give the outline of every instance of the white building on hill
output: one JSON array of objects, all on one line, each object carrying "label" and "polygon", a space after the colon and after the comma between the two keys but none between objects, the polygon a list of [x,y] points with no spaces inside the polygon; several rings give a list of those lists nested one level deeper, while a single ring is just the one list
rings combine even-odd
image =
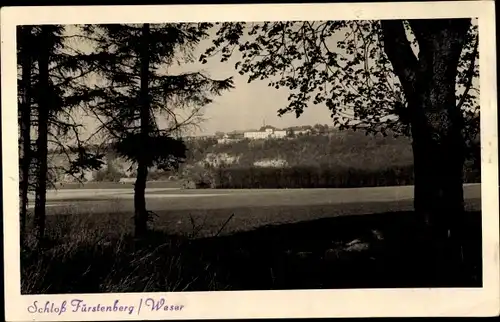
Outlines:
[{"label": "white building on hill", "polygon": [[242,133],[241,135],[238,134],[227,134],[227,133],[217,140],[218,144],[224,144],[233,143],[241,141],[244,138]]},{"label": "white building on hill", "polygon": [[253,139],[263,139],[278,138],[282,138],[286,137],[288,133],[287,132],[286,130],[277,130],[273,128],[267,128],[263,131],[258,131],[244,132],[244,138]]},{"label": "white building on hill", "polygon": [[304,129],[300,130],[294,130],[294,134],[297,135],[307,135],[311,133],[311,130],[309,129]]}]

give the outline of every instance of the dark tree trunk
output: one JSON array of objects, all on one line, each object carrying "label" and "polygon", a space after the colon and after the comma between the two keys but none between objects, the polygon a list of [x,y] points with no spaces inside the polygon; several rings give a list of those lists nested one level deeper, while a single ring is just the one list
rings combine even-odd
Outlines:
[{"label": "dark tree trunk", "polygon": [[[141,142],[143,142],[142,147],[148,147],[150,113],[149,90],[149,38],[150,28],[149,24],[144,24],[142,28],[141,47],[140,60],[141,58],[140,102]],[[145,150],[139,149],[137,171],[137,175],[134,192],[135,224],[135,236],[138,238],[144,237],[147,232],[148,214],[146,208],[145,192],[148,172],[148,167]]]},{"label": "dark tree trunk", "polygon": [[383,21],[385,49],[402,84],[408,103],[408,112],[413,142],[415,186],[414,204],[416,212],[422,217],[433,238],[446,239],[450,236],[454,239],[460,240],[461,230],[460,228],[464,211],[463,188],[463,170],[465,141],[463,135],[463,116],[456,102],[455,89],[458,64],[470,23],[470,19],[435,19],[431,20],[409,20],[419,46],[418,60],[412,52],[400,21]]},{"label": "dark tree trunk", "polygon": [[32,156],[31,149],[31,85],[32,54],[30,48],[31,26],[23,26],[20,33],[21,39],[17,40],[23,43],[20,54],[20,61],[22,72],[21,80],[22,102],[20,105],[20,134],[22,144],[20,154],[21,167],[20,190],[20,231],[21,245],[24,245],[26,229],[26,223],[28,203],[29,174]]},{"label": "dark tree trunk", "polygon": [[416,74],[414,98],[411,102],[411,123],[413,142],[415,173],[415,208],[417,212],[423,215],[437,237],[447,238],[449,233],[454,238],[460,236],[460,224],[463,220],[464,210],[463,187],[463,169],[465,153],[465,140],[462,132],[464,124],[463,115],[457,106],[455,90],[458,64],[466,39],[467,32],[470,25],[470,19],[456,19],[452,20],[412,21],[411,25],[419,44],[419,67]]},{"label": "dark tree trunk", "polygon": [[51,99],[48,68],[49,66],[49,56],[50,50],[48,41],[49,31],[42,27],[37,49],[38,53],[39,81],[39,86],[37,95],[38,101],[38,137],[36,142],[38,167],[39,166],[36,186],[35,209],[35,223],[37,231],[37,235],[39,244],[43,242],[45,231],[45,220],[46,214],[45,210],[46,202],[47,175],[48,171],[47,161],[48,153],[48,127]]}]

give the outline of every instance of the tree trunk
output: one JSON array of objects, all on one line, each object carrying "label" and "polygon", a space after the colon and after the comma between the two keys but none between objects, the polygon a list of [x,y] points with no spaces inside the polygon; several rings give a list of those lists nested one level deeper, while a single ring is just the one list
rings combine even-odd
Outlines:
[{"label": "tree trunk", "polygon": [[455,90],[458,64],[470,23],[470,19],[434,19],[430,20],[410,20],[409,23],[419,45],[418,60],[413,53],[401,21],[381,21],[384,34],[384,48],[403,87],[408,104],[408,113],[413,141],[415,189],[414,198],[415,211],[421,216],[433,241],[450,237],[457,241],[461,239],[461,225],[464,213],[463,186],[463,171],[465,142],[462,131],[464,124],[463,115],[457,106]]},{"label": "tree trunk", "polygon": [[470,26],[470,19],[456,19],[452,20],[415,21],[411,25],[419,44],[419,67],[416,74],[414,95],[410,106],[415,172],[415,210],[422,215],[432,231],[432,235],[440,239],[450,237],[460,239],[461,232],[460,228],[464,213],[463,184],[463,169],[465,153],[465,140],[462,132],[464,125],[463,114],[457,106],[456,97],[456,80],[459,58],[466,40],[467,31]]},{"label": "tree trunk", "polygon": [[47,175],[48,171],[47,161],[48,155],[48,127],[51,99],[49,83],[49,74],[48,70],[49,60],[49,54],[50,50],[48,42],[48,35],[49,31],[43,27],[40,36],[38,51],[39,83],[38,94],[38,137],[36,142],[37,152],[37,160],[39,164],[39,169],[36,186],[35,209],[35,223],[37,231],[37,236],[39,245],[43,242],[45,231],[45,220],[46,214],[45,210],[46,202]]},{"label": "tree trunk", "polygon": [[[140,99],[140,117],[141,143],[141,147],[148,147],[150,113],[149,90],[149,38],[150,28],[149,24],[144,24],[142,28],[141,47],[140,57],[141,61]],[[137,172],[137,176],[135,184],[134,195],[135,221],[135,236],[138,238],[145,237],[147,230],[148,214],[146,208],[145,192],[148,172],[148,166],[144,151],[139,149]]]},{"label": "tree trunk", "polygon": [[32,158],[31,147],[31,76],[32,60],[30,46],[31,26],[22,26],[21,32],[19,41],[23,43],[20,54],[20,61],[22,72],[21,80],[22,102],[20,105],[20,134],[22,144],[20,154],[21,167],[20,190],[20,233],[21,245],[25,244],[26,222],[28,203],[29,177],[29,172]]}]

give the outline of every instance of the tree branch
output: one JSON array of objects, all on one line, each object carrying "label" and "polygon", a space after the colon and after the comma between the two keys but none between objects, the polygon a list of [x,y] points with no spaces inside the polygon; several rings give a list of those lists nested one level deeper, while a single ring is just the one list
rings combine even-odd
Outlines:
[{"label": "tree branch", "polygon": [[460,100],[457,106],[458,109],[461,109],[463,105],[466,100],[467,95],[471,88],[472,84],[473,77],[475,65],[476,58],[478,51],[478,47],[479,37],[477,37],[476,40],[473,51],[472,56],[471,62],[469,68],[467,72],[468,82]]},{"label": "tree branch", "polygon": [[398,76],[403,87],[407,101],[410,101],[415,94],[415,82],[418,60],[412,50],[410,42],[407,38],[404,26],[402,20],[382,20],[381,25],[383,34],[384,50],[392,64],[396,75]]}]

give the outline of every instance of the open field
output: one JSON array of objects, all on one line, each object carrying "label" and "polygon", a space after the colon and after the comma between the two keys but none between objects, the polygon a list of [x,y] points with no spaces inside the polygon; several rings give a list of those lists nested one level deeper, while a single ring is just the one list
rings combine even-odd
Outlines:
[{"label": "open field", "polygon": [[[169,233],[188,234],[193,228],[193,222],[201,226],[198,232],[199,238],[214,235],[224,224],[223,234],[254,229],[266,225],[298,222],[322,218],[413,210],[413,186],[387,187],[340,189],[286,189],[184,190],[164,188],[148,188],[146,195],[148,209],[157,214],[152,227]],[[98,222],[105,226],[115,227],[119,222],[126,232],[132,232],[133,200],[133,189],[69,189],[48,192],[48,222],[60,221],[61,216],[70,217],[64,220],[76,220],[75,216],[88,218]],[[481,196],[480,185],[472,184],[464,187],[467,210],[481,210],[480,196]]]},{"label": "open field", "polygon": [[[96,189],[133,189],[134,186],[133,183],[106,182],[105,182],[87,182],[82,184],[78,183],[62,183],[59,185],[57,190],[73,189],[77,190]],[[150,181],[146,183],[148,188],[181,188],[182,183],[178,181]]]},{"label": "open field", "polygon": [[[174,187],[147,187],[146,196],[151,207],[156,208],[165,205],[170,209],[198,207],[231,207],[235,205],[254,205],[281,204],[285,205],[296,204],[308,204],[366,202],[391,201],[413,199],[413,186],[396,186],[392,187],[380,187],[333,189],[328,188],[322,189],[201,189],[185,190]],[[99,201],[122,200],[125,204],[127,200],[132,200],[134,191],[132,187],[104,188],[66,189],[51,190],[47,191],[47,202],[52,203],[87,201]],[[465,198],[480,198],[480,184],[464,184],[464,190]],[[197,200],[193,204],[193,198]],[[215,200],[211,204],[210,200]]]},{"label": "open field", "polygon": [[50,191],[47,224],[48,243],[42,255],[29,248],[21,254],[22,294],[185,291],[243,290],[408,287],[478,287],[482,286],[481,249],[481,214],[480,185],[465,185],[467,241],[464,250],[468,255],[465,262],[438,241],[427,240],[413,211],[412,199],[413,187],[388,187],[353,189],[220,190],[188,190],[152,188],[147,191],[148,207],[157,213],[151,226],[152,230],[145,240],[136,241],[133,237],[133,210],[132,189],[80,190]]}]

